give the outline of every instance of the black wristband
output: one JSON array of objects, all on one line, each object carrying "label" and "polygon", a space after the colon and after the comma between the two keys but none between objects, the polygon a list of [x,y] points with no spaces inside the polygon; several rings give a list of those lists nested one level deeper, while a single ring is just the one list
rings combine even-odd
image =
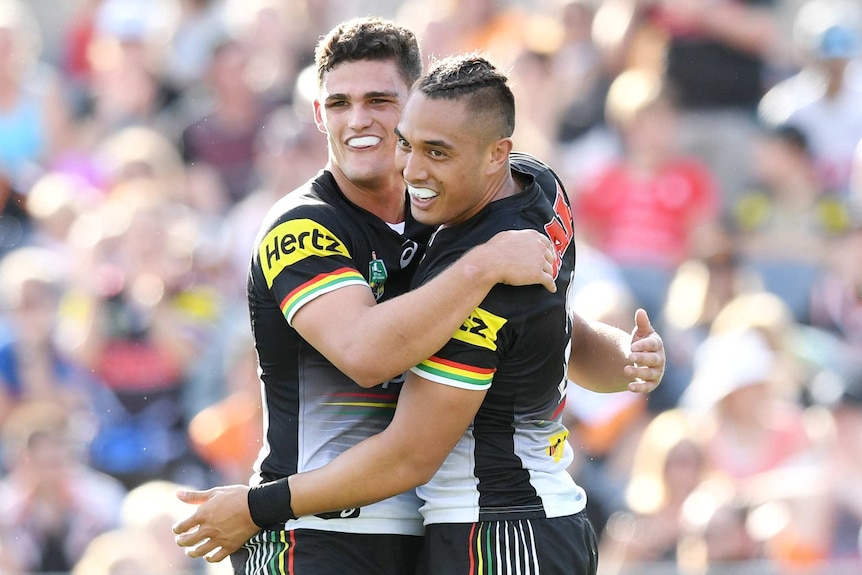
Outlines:
[{"label": "black wristband", "polygon": [[287,476],[278,480],[251,487],[248,493],[248,504],[252,520],[259,527],[264,528],[282,524],[291,519],[297,519],[291,507],[291,494]]}]

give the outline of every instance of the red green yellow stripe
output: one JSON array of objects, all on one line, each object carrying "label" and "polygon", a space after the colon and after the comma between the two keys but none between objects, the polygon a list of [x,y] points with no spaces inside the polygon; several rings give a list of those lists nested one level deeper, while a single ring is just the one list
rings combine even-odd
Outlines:
[{"label": "red green yellow stripe", "polygon": [[484,368],[460,363],[435,356],[432,356],[413,368],[413,372],[426,379],[466,389],[486,389],[490,387],[496,368]]},{"label": "red green yellow stripe", "polygon": [[306,303],[324,293],[352,284],[368,285],[366,281],[358,271],[352,268],[344,267],[328,273],[320,274],[291,291],[281,302],[280,307],[285,317],[290,322],[294,314]]}]

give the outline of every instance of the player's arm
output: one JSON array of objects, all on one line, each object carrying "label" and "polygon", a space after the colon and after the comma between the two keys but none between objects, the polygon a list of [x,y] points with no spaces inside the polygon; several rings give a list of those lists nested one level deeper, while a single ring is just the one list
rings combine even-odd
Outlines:
[{"label": "player's arm", "polygon": [[411,372],[401,391],[394,419],[385,430],[350,449],[325,466],[311,472],[291,476],[289,480],[294,514],[304,515],[365,505],[384,499],[426,483],[434,474],[469,426],[486,395],[486,391],[466,390],[429,381]]},{"label": "player's arm", "polygon": [[[432,382],[410,373],[402,389],[393,420],[384,431],[355,445],[321,468],[291,476],[267,486],[276,491],[266,496],[267,512],[273,512],[272,523],[285,521],[287,517],[278,513],[277,507],[298,516],[357,507],[381,500],[423,484],[431,478],[468,427],[485,397],[486,391],[466,390]],[[185,502],[200,504],[192,515],[174,526],[177,544],[187,548],[187,556],[204,557],[211,562],[221,561],[259,530],[250,513],[249,487],[240,484],[206,491],[179,494]]]},{"label": "player's arm", "polygon": [[555,255],[546,236],[531,230],[501,232],[486,243],[472,249],[431,281],[416,289],[378,305],[364,286],[349,286],[323,295],[304,305],[293,317],[292,325],[304,338],[338,368],[363,387],[371,387],[399,375],[439,350],[497,283],[516,285],[542,284],[551,291],[555,291],[552,268]]},{"label": "player's arm", "polygon": [[648,393],[658,386],[664,373],[666,358],[662,339],[653,328],[645,311],[639,308],[635,316],[635,326],[631,334],[602,322],[589,322],[575,313],[573,319],[572,342],[568,371],[569,379],[587,389],[598,392],[617,392],[627,390],[640,393]]}]

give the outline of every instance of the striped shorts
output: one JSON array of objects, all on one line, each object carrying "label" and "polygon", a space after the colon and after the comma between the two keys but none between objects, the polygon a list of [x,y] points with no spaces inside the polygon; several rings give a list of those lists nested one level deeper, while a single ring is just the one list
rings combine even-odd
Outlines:
[{"label": "striped shorts", "polygon": [[597,537],[584,511],[574,515],[555,518],[505,520],[458,524],[432,524],[425,527],[425,539],[417,573],[419,575],[596,575],[598,559]]},{"label": "striped shorts", "polygon": [[289,531],[281,530],[262,530],[230,557],[235,575],[414,575],[423,537],[416,536],[379,534],[356,534],[303,529]]}]

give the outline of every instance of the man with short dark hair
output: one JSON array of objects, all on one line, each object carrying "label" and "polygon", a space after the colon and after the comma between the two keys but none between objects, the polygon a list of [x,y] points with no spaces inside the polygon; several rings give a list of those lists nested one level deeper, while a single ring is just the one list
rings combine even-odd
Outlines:
[{"label": "man with short dark hair", "polygon": [[438,226],[413,280],[418,291],[439,280],[462,255],[502,230],[535,230],[547,236],[555,248],[552,269],[556,289],[496,285],[440,349],[412,368],[402,389],[394,417],[385,430],[358,443],[322,467],[252,488],[233,486],[207,491],[198,512],[175,527],[180,545],[192,547],[188,554],[216,560],[257,526],[300,518],[312,513],[357,508],[419,487],[426,533],[419,573],[473,572],[479,562],[501,573],[594,573],[597,565],[595,535],[583,511],[587,498],[566,470],[572,456],[561,419],[568,377],[596,391],[651,391],[660,381],[665,360],[661,341],[641,309],[632,336],[603,324],[590,324],[569,313],[565,296],[575,268],[573,223],[566,196],[554,173],[537,159],[512,152],[514,102],[505,76],[480,57],[464,57],[443,61],[416,84],[398,125],[397,162],[407,186],[413,216],[422,223]]},{"label": "man with short dark hair", "polygon": [[[385,20],[366,18],[343,23],[322,39],[317,49],[319,93],[313,107],[316,124],[328,136],[329,160],[325,170],[274,204],[260,227],[248,277],[248,303],[262,389],[265,436],[250,484],[268,483],[324,465],[351,446],[384,429],[392,416],[405,371],[440,347],[497,282],[542,282],[553,290],[550,242],[540,234],[505,234],[494,239],[455,263],[436,284],[405,294],[432,229],[413,220],[406,202],[404,183],[394,164],[395,128],[410,86],[422,71],[418,42],[410,31]],[[251,538],[232,558],[237,573],[283,573],[281,565],[290,565],[290,573],[357,573],[394,574],[412,572],[421,542],[422,522],[415,493],[407,492],[361,508],[268,523],[249,527],[231,552]]]}]

